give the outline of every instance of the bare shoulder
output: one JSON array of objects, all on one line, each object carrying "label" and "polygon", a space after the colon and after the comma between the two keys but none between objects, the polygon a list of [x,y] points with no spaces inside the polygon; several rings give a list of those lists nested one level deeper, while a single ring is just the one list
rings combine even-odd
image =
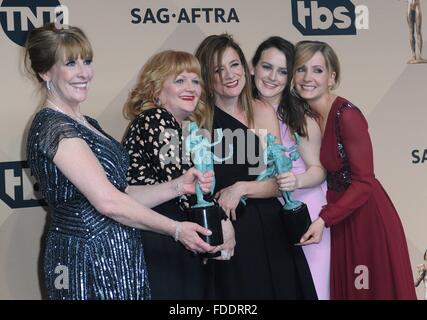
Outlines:
[{"label": "bare shoulder", "polygon": [[260,100],[254,98],[253,103],[254,115],[257,116],[257,115],[262,116],[271,115],[275,115],[276,113],[273,107],[269,104]]},{"label": "bare shoulder", "polygon": [[277,121],[278,119],[276,113],[276,112],[273,107],[269,104],[265,102],[258,100],[254,100],[253,105],[253,110],[255,123],[263,124],[270,123],[273,121]]},{"label": "bare shoulder", "polygon": [[307,115],[305,115],[305,119],[307,127],[307,130],[310,132],[314,132],[319,131],[320,133],[320,127],[318,123],[314,118]]},{"label": "bare shoulder", "polygon": [[255,128],[262,130],[266,130],[271,133],[275,135],[276,137],[280,137],[279,128],[279,121],[275,111],[273,107],[267,103],[263,102],[259,100],[254,100],[253,104],[254,108],[254,116]]},{"label": "bare shoulder", "polygon": [[321,130],[318,122],[314,118],[307,115],[305,115],[306,126],[307,134],[308,135],[305,139],[309,140],[311,138],[316,138],[316,139],[320,137],[321,139]]}]

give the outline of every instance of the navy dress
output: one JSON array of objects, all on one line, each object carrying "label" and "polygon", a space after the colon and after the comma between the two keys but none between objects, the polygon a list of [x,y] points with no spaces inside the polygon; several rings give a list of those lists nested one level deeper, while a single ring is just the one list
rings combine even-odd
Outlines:
[{"label": "navy dress", "polygon": [[[208,264],[210,271],[210,299],[247,299],[251,300],[270,299],[318,299],[308,265],[301,247],[289,246],[283,227],[281,216],[281,205],[277,198],[259,199],[249,198],[245,206],[241,204],[236,208],[237,220],[233,222],[236,240],[234,255],[229,261],[210,260]],[[229,160],[215,164],[214,168],[216,179],[215,193],[239,181],[248,181],[255,180],[260,171],[255,169],[262,166],[260,159],[262,155],[258,137],[242,123],[220,109],[216,107],[214,115],[214,127],[223,129],[224,139],[221,145],[221,150],[215,149],[215,153],[221,152],[221,156],[231,154],[228,148],[230,143],[233,150],[233,161]]]},{"label": "navy dress", "polygon": [[[126,152],[120,144],[102,130],[96,120],[86,116],[87,121],[107,138],[101,136],[62,113],[45,107],[36,114],[29,131],[27,143],[27,152],[28,162],[32,172],[39,184],[41,192],[48,204],[51,216],[44,253],[43,268],[48,299],[149,299],[150,295],[140,231],[121,224],[99,213],[84,196],[61,172],[53,162],[59,143],[63,138],[79,138],[85,141],[101,164],[109,181],[119,190],[123,190],[127,187],[126,174],[129,160]],[[79,166],[79,156],[75,155],[75,165]]]}]

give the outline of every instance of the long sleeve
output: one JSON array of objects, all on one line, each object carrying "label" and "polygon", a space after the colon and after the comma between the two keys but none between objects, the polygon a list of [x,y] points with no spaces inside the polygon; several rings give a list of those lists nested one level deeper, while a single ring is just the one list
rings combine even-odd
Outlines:
[{"label": "long sleeve", "polygon": [[351,178],[351,183],[340,198],[336,202],[327,204],[322,210],[320,215],[325,222],[327,226],[335,225],[349,216],[357,209],[364,205],[372,195],[372,186],[375,180],[373,169],[373,153],[371,140],[368,131],[368,125],[366,120],[360,111],[354,107],[346,107],[341,109],[341,114],[339,120],[339,132],[341,132],[341,140],[347,157]]}]

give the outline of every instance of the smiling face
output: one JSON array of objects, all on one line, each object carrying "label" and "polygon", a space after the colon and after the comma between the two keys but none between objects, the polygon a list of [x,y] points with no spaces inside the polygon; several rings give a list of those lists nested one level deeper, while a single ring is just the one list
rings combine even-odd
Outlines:
[{"label": "smiling face", "polygon": [[267,49],[262,52],[260,60],[254,68],[254,79],[255,85],[259,93],[260,98],[270,103],[271,105],[276,106],[280,103],[282,93],[286,86],[288,81],[288,75],[287,62],[285,54],[277,49],[273,47]]},{"label": "smiling face", "polygon": [[55,100],[55,102],[62,106],[75,107],[87,99],[89,84],[94,76],[94,72],[91,59],[82,60],[80,56],[76,59],[66,59],[65,57],[56,62],[49,71],[41,76],[45,81],[50,81],[50,85],[51,89],[48,93],[51,99]]},{"label": "smiling face", "polygon": [[237,98],[239,97],[245,85],[246,81],[245,73],[244,68],[237,52],[233,48],[227,47],[224,51],[221,62],[218,62],[218,57],[216,57],[215,64],[214,89],[215,93],[215,97],[216,101],[227,100]]},{"label": "smiling face", "polygon": [[195,110],[201,94],[201,88],[199,76],[196,73],[183,71],[176,76],[169,76],[164,83],[159,98],[163,107],[173,114],[176,120],[180,123],[192,112]]},{"label": "smiling face", "polygon": [[302,65],[296,67],[294,77],[295,88],[299,95],[310,103],[321,99],[330,93],[330,88],[335,85],[335,72],[327,68],[323,54],[317,50],[309,60]]}]

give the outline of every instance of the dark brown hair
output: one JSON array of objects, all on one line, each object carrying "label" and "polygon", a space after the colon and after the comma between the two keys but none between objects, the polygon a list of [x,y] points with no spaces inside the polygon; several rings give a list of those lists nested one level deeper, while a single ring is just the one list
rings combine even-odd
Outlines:
[{"label": "dark brown hair", "polygon": [[[287,64],[288,76],[286,85],[282,93],[279,105],[277,109],[277,115],[279,120],[285,123],[292,133],[298,133],[301,137],[306,137],[307,133],[305,115],[309,116],[313,118],[318,118],[318,114],[312,110],[304,100],[297,96],[291,94],[290,86],[293,76],[292,70],[293,72],[295,53],[295,48],[293,44],[282,37],[272,36],[261,43],[256,50],[252,62],[254,69],[259,62],[264,51],[271,48],[275,48],[285,55]],[[259,93],[254,81],[252,81],[254,97],[259,98]]]}]

